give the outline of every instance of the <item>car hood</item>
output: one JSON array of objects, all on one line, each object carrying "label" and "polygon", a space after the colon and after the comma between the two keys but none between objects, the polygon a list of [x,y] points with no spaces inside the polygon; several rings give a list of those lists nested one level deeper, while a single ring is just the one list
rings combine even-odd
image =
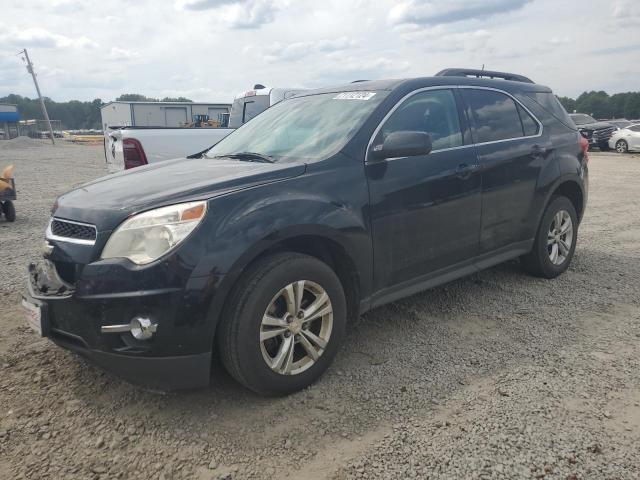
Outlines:
[{"label": "car hood", "polygon": [[134,213],[175,203],[199,199],[207,199],[234,191],[301,175],[306,169],[306,164],[293,162],[261,163],[224,159],[193,158],[195,159],[177,159],[141,167],[100,178],[85,184],[59,197],[54,208],[55,217],[95,224],[99,231],[112,229],[128,216]]},{"label": "car hood", "polygon": [[594,123],[591,123],[577,126],[580,130],[584,129],[591,130],[596,130],[614,127],[612,124],[605,122],[598,122]]}]

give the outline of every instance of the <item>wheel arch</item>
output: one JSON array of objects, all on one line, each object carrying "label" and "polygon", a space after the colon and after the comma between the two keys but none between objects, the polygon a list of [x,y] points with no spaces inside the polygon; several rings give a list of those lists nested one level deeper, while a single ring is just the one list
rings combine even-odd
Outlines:
[{"label": "wheel arch", "polygon": [[578,182],[574,180],[569,179],[560,182],[551,192],[547,200],[545,207],[549,204],[550,199],[554,196],[559,195],[566,197],[571,201],[576,211],[579,221],[581,220],[584,213],[584,200],[585,196],[582,188]]},{"label": "wheel arch", "polygon": [[353,246],[338,231],[326,226],[315,225],[311,226],[298,226],[270,234],[244,253],[235,263],[216,290],[208,315],[212,336],[210,344],[214,344],[221,317],[225,314],[231,292],[240,280],[242,275],[249,266],[269,255],[281,252],[293,252],[305,254],[317,258],[330,266],[338,277],[343,287],[347,303],[348,319],[356,319],[360,312],[360,303],[364,293],[368,287],[368,270],[361,265]]}]

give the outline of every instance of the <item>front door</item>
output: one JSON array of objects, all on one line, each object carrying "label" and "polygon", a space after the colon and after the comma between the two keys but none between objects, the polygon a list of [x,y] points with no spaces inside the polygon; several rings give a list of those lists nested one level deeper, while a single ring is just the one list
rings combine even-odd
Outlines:
[{"label": "front door", "polygon": [[475,149],[465,141],[468,137],[466,118],[458,108],[454,91],[450,89],[427,89],[415,93],[404,100],[384,122],[372,142],[371,149],[382,143],[388,134],[395,131],[421,131],[429,133],[432,139],[432,151],[427,155],[376,160],[369,155],[365,166],[370,191],[370,215],[374,249],[374,282],[376,290],[380,291],[404,284],[409,285],[420,278],[470,260],[477,254],[481,212],[481,184]]}]

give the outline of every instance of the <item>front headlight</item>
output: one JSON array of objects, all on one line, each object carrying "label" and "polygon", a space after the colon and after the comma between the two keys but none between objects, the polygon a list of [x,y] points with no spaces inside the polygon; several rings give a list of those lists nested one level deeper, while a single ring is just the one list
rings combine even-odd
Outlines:
[{"label": "front headlight", "polygon": [[200,201],[180,204],[160,208],[138,214],[126,220],[111,235],[101,255],[101,259],[116,258],[126,258],[139,265],[147,264],[156,260],[174,248],[190,234],[203,219],[207,208],[206,202]]}]

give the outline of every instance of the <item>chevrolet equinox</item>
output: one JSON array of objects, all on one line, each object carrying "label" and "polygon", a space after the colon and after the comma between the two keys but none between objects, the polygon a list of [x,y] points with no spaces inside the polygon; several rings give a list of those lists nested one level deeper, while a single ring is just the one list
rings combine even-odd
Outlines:
[{"label": "chevrolet equinox", "polygon": [[347,321],[373,308],[519,256],[526,271],[551,280],[566,270],[572,259],[588,190],[587,143],[550,90],[516,74],[449,68],[429,78],[360,82],[303,93],[269,108],[196,158],[177,159],[101,178],[62,195],[56,202],[48,225],[43,258],[29,266],[29,278],[23,302],[29,324],[42,335],[130,381],[153,389],[170,390],[208,385],[214,354],[238,382],[260,394],[283,395],[304,388],[320,377],[333,361],[344,337]]}]

